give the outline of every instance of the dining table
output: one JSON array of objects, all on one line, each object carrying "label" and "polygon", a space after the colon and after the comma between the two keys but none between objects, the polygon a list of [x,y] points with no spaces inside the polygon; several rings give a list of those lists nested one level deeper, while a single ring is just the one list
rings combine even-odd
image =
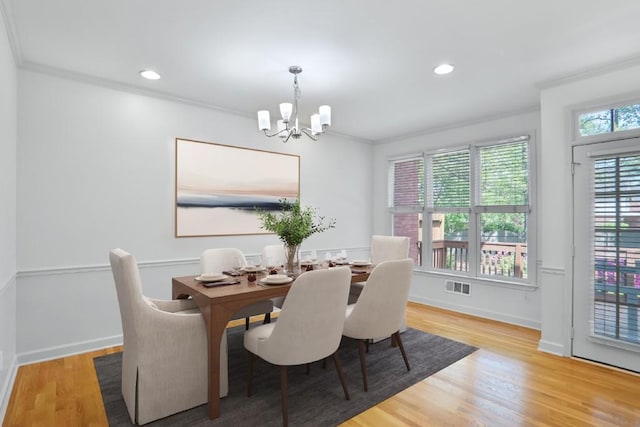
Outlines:
[{"label": "dining table", "polygon": [[[286,295],[293,283],[270,285],[261,282],[268,274],[267,270],[257,273],[249,280],[250,274],[237,272],[232,277],[233,284],[207,287],[206,282],[196,279],[200,276],[195,275],[172,278],[172,299],[185,299],[191,297],[202,312],[207,333],[208,365],[208,408],[207,412],[210,419],[214,419],[220,417],[220,391],[219,387],[220,353],[221,340],[229,322],[237,311],[246,306],[256,302]],[[364,282],[368,278],[373,266],[369,265],[351,265],[351,283]],[[326,263],[313,268],[331,268]]]}]

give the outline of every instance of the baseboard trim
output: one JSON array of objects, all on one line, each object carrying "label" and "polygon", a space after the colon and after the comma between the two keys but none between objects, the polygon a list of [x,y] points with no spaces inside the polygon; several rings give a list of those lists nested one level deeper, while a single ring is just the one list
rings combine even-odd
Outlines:
[{"label": "baseboard trim", "polygon": [[18,366],[26,365],[78,354],[115,346],[122,345],[123,339],[123,335],[114,335],[116,336],[106,337],[74,343],[66,345],[57,346],[44,349],[21,353],[18,356]]},{"label": "baseboard trim", "polygon": [[505,314],[493,311],[480,309],[474,307],[452,304],[451,303],[439,300],[412,296],[410,294],[409,299],[410,301],[433,306],[449,310],[471,315],[484,318],[525,327],[537,330],[541,330],[541,322],[537,320],[524,318],[516,316],[505,315]]},{"label": "baseboard trim", "polygon": [[15,355],[12,360],[7,379],[0,389],[0,420],[4,424],[4,420],[15,381],[16,376],[18,368],[17,358]]},{"label": "baseboard trim", "polygon": [[564,345],[557,343],[544,340],[540,340],[538,344],[538,350],[555,355],[564,357],[565,355],[564,351],[565,349]]}]

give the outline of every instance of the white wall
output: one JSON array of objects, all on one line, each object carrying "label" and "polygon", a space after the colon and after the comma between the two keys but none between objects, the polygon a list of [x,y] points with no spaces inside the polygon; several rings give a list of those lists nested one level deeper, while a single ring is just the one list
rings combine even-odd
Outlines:
[{"label": "white wall", "polygon": [[0,365],[0,419],[2,419],[10,393],[10,388],[16,368],[16,288],[15,284],[16,266],[16,155],[17,133],[17,96],[16,67],[7,35],[2,13],[0,10],[0,351],[2,355]]},{"label": "white wall", "polygon": [[[506,287],[475,279],[465,279],[472,284],[471,297],[445,292],[445,281],[451,277],[423,272],[415,272],[410,296],[411,300],[479,316],[539,329],[540,325],[540,292],[536,287],[512,286]],[[540,112],[532,112],[417,136],[374,146],[374,186],[377,190],[373,198],[374,233],[387,234],[391,232],[390,221],[387,206],[387,162],[390,157],[447,147],[455,147],[473,142],[519,135],[528,132],[534,132],[534,139],[539,139],[540,119]]]},{"label": "white wall", "polygon": [[133,253],[141,263],[145,292],[153,296],[170,298],[170,276],[197,273],[197,258],[202,250],[211,247],[235,246],[250,254],[259,252],[263,245],[278,242],[275,236],[240,236],[175,239],[174,234],[174,157],[176,137],[297,154],[301,155],[301,198],[303,205],[313,205],[321,214],[337,218],[337,228],[312,237],[303,246],[318,249],[368,247],[372,228],[369,208],[372,203],[372,145],[328,134],[318,142],[302,139],[284,144],[277,138],[269,139],[257,130],[256,120],[186,104],[124,91],[104,85],[89,83],[22,69],[19,73],[18,218],[18,292],[17,296],[18,314],[17,345],[21,363],[112,344],[118,340],[121,329],[114,287],[108,265],[109,249],[120,247]]},{"label": "white wall", "polygon": [[572,243],[572,233],[571,176],[570,172],[571,154],[571,145],[572,111],[640,96],[640,64],[542,90],[541,95],[541,118],[543,139],[541,158],[545,173],[541,177],[541,204],[552,208],[541,211],[540,222],[544,235],[541,245],[542,260],[540,282],[542,293],[542,337],[539,349],[563,355],[571,355],[571,317],[572,267],[571,263]]}]

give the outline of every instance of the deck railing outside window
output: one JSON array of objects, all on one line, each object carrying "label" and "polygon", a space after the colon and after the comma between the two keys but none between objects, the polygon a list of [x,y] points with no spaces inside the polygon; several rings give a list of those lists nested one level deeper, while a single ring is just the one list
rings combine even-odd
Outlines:
[{"label": "deck railing outside window", "polygon": [[[496,275],[506,277],[527,278],[527,245],[520,243],[493,242],[481,244],[480,274],[487,275]],[[456,271],[469,271],[468,241],[440,240],[432,243],[432,256],[434,268]]]}]

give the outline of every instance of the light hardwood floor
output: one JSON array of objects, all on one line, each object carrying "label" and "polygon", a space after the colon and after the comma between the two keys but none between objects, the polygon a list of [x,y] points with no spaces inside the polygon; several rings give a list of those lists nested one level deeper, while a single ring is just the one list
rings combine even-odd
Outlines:
[{"label": "light hardwood floor", "polygon": [[[558,357],[538,351],[536,346],[540,336],[538,331],[447,311],[410,302],[406,313],[409,326],[479,347],[478,351],[344,423],[346,427],[377,426],[640,426],[640,376],[619,370],[575,359]],[[107,426],[106,419],[92,361],[93,357],[122,350],[117,347],[20,367],[3,426]]]}]

